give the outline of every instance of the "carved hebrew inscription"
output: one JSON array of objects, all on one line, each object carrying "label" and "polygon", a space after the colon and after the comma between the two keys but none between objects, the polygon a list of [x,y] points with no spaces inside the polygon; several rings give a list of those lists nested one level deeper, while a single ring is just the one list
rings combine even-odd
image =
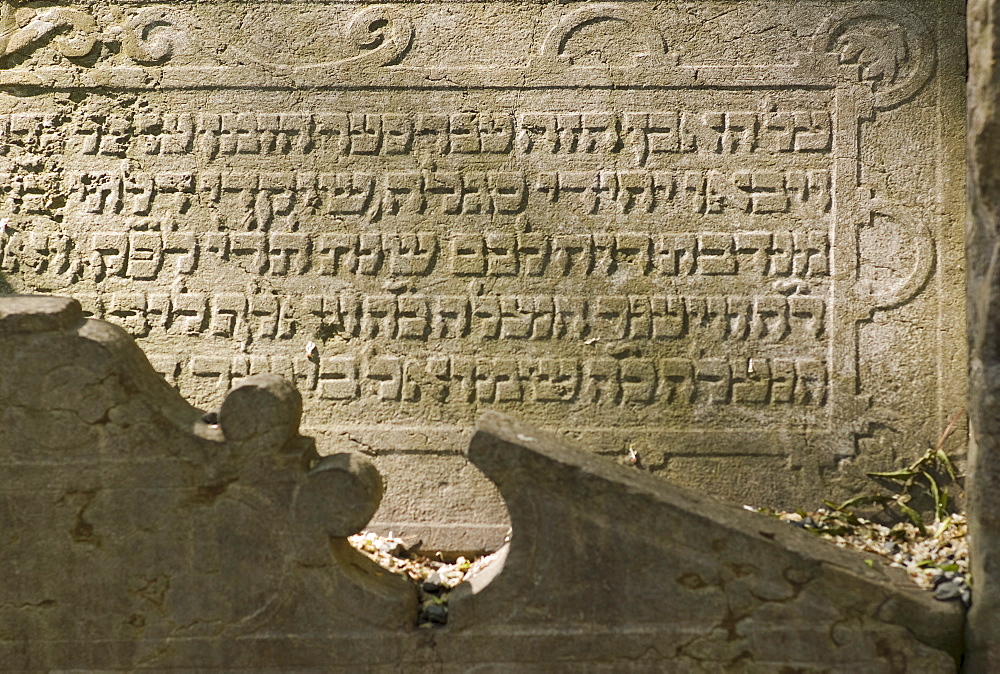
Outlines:
[{"label": "carved hebrew inscription", "polygon": [[[942,127],[934,114],[940,73],[934,11],[878,4],[750,2],[727,18],[712,2],[698,3],[696,27],[677,10],[640,2],[529,8],[516,5],[287,3],[265,21],[248,8],[219,0],[195,5],[4,6],[0,83],[9,92],[0,111],[0,272],[12,287],[74,294],[93,315],[116,322],[140,339],[164,377],[201,404],[211,404],[237,376],[273,370],[295,379],[316,426],[349,430],[369,446],[404,450],[412,429],[468,426],[485,405],[624,447],[723,455],[812,453],[820,463],[859,453],[874,427],[895,423],[906,437],[924,437],[924,422],[898,422],[920,405],[935,420],[939,401],[961,388],[955,358],[962,335],[934,336],[943,309],[958,297],[939,277],[956,258],[954,210],[942,195]],[[796,23],[766,50],[747,27]],[[899,377],[926,387],[926,395],[884,394],[880,388],[901,389]],[[710,48],[725,35],[734,41],[731,55]]]}]

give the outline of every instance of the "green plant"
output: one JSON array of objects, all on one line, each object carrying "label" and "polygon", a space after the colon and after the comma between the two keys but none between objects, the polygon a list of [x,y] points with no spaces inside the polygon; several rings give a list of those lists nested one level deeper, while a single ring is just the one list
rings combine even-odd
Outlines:
[{"label": "green plant", "polygon": [[931,498],[934,510],[934,524],[948,523],[950,498],[947,484],[942,484],[942,479],[947,476],[952,484],[958,483],[960,478],[951,459],[943,449],[945,443],[954,431],[958,422],[965,412],[961,409],[951,420],[935,447],[929,449],[920,457],[904,469],[889,471],[867,472],[870,477],[895,484],[895,493],[858,496],[838,504],[830,501],[823,502],[831,511],[834,520],[841,520],[850,525],[857,525],[857,518],[853,512],[856,508],[868,505],[879,505],[889,512],[896,510],[917,527],[922,535],[927,535],[925,519],[920,511],[910,505],[919,488]]},{"label": "green plant", "polygon": [[[955,510],[948,490],[962,479],[944,446],[964,413],[960,411],[950,422],[936,445],[907,466],[898,470],[870,472],[869,476],[880,483],[881,493],[852,498],[842,503],[824,501],[826,507],[810,512],[800,509],[790,513],[744,505],[749,510],[771,516],[808,531],[839,546],[879,557],[888,565],[903,568],[913,581],[923,588],[934,591],[936,597],[943,600],[959,599],[968,607],[971,600],[966,517]],[[871,506],[880,506],[887,517],[875,515],[885,523],[870,520]],[[922,515],[921,510],[933,513],[933,523]],[[864,563],[874,569],[875,560],[869,556]]]}]

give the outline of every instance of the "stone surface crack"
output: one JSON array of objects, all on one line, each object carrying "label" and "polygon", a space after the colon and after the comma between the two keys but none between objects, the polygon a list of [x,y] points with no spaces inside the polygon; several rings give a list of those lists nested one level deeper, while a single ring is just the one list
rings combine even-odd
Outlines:
[{"label": "stone surface crack", "polygon": [[165,608],[165,597],[170,588],[170,577],[167,575],[161,575],[153,578],[140,579],[141,585],[133,589],[128,590],[130,593],[147,601],[162,613]]},{"label": "stone surface crack", "polygon": [[341,435],[351,442],[358,446],[360,451],[365,454],[374,457],[378,456],[378,449],[375,447],[360,440],[349,433],[342,433]]},{"label": "stone surface crack", "polygon": [[12,608],[17,610],[28,609],[47,609],[56,606],[57,602],[51,599],[44,599],[36,602],[25,602],[20,604],[8,603],[0,604],[0,609]]},{"label": "stone surface crack", "polygon": [[79,499],[80,503],[76,512],[74,522],[70,530],[71,539],[75,542],[100,546],[100,539],[95,533],[93,524],[85,518],[85,514],[96,496],[96,491],[69,491],[57,501],[60,506],[70,501]]},{"label": "stone surface crack", "polygon": [[228,489],[233,483],[237,482],[237,478],[231,478],[214,484],[198,486],[193,496],[189,499],[192,504],[205,505],[213,505]]},{"label": "stone surface crack", "polygon": [[175,635],[181,632],[186,632],[201,626],[212,626],[213,628],[211,633],[214,637],[219,635],[226,629],[226,625],[221,619],[196,619],[190,622],[180,625],[176,625],[171,631]]}]

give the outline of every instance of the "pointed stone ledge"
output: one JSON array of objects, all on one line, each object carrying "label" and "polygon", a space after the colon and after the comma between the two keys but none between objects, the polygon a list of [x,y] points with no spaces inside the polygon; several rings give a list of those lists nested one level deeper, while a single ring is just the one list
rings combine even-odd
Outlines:
[{"label": "pointed stone ledge", "polygon": [[5,296],[0,306],[0,334],[35,332],[63,328],[82,320],[82,309],[77,301],[61,297],[22,296]]},{"label": "pointed stone ledge", "polygon": [[856,666],[868,671],[954,672],[962,646],[963,608],[957,603],[940,602],[913,584],[902,571],[840,548],[775,519],[724,504],[570,445],[567,441],[493,412],[480,418],[467,457],[499,487],[509,509],[513,533],[505,559],[484,572],[492,579],[473,579],[452,600],[449,630],[469,637],[537,631],[571,634],[582,629],[607,657],[654,651],[678,668],[731,667],[809,666],[842,671]]}]

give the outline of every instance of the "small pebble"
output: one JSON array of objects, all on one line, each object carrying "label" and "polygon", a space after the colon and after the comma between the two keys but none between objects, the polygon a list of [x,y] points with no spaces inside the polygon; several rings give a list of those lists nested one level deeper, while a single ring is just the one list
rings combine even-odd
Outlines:
[{"label": "small pebble", "polygon": [[954,600],[962,598],[962,589],[959,584],[952,580],[947,580],[938,584],[934,592],[935,599],[946,601]]},{"label": "small pebble", "polygon": [[932,587],[936,588],[942,583],[956,579],[957,573],[950,571],[936,573],[931,580]]},{"label": "small pebble", "polygon": [[422,584],[422,589],[426,592],[434,594],[438,593],[443,589],[443,585],[441,575],[435,571],[426,578]]},{"label": "small pebble", "polygon": [[376,548],[381,552],[385,554],[397,557],[405,556],[406,552],[402,545],[396,539],[389,539],[376,543]]},{"label": "small pebble", "polygon": [[965,607],[967,608],[971,607],[972,601],[972,596],[971,589],[967,585],[963,585],[960,590],[960,599]]},{"label": "small pebble", "polygon": [[446,624],[448,612],[446,606],[432,603],[424,608],[424,614],[429,622],[437,624]]}]

